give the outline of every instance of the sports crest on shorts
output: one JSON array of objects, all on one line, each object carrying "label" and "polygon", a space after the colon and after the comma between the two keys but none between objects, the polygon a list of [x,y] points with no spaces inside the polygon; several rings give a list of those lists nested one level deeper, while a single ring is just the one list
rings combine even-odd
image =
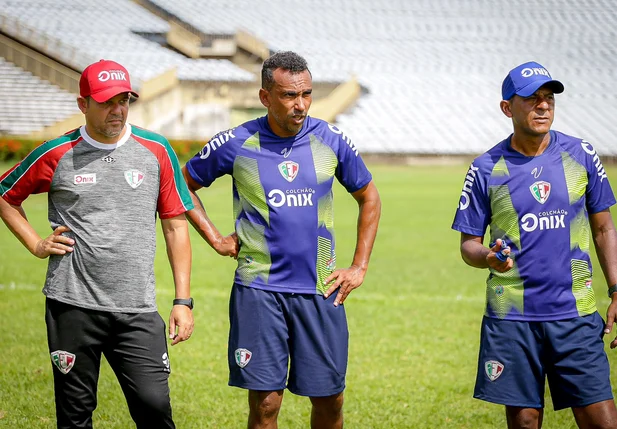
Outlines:
[{"label": "sports crest on shorts", "polygon": [[247,349],[243,348],[239,348],[235,350],[235,359],[236,363],[240,368],[244,368],[250,361],[252,356],[252,352]]},{"label": "sports crest on shorts", "polygon": [[484,365],[486,374],[490,380],[490,381],[494,381],[502,375],[504,369],[504,365],[498,361],[494,360],[486,361]]},{"label": "sports crest on shorts", "polygon": [[52,361],[57,368],[64,374],[66,374],[73,368],[76,358],[77,357],[73,354],[62,350],[58,350],[51,353],[51,357]]}]

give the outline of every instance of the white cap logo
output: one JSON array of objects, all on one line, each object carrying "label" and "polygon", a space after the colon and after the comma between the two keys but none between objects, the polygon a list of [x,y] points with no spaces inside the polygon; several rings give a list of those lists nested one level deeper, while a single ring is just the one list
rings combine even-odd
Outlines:
[{"label": "white cap logo", "polygon": [[98,80],[101,82],[105,82],[109,80],[109,79],[116,80],[127,81],[125,72],[118,70],[113,70],[111,71],[101,71],[98,76]]},{"label": "white cap logo", "polygon": [[550,75],[546,69],[542,68],[525,68],[521,70],[521,73],[522,77],[526,77],[524,78],[530,77],[533,75],[542,75],[546,76],[550,78]]}]

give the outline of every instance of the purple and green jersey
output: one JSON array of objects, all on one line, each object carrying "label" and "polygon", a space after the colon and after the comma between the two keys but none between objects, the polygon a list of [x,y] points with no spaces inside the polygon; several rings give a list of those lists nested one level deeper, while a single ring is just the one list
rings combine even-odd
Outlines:
[{"label": "purple and green jersey", "polygon": [[372,177],[351,140],[337,127],[315,118],[307,117],[301,131],[293,137],[283,138],[274,134],[267,123],[267,116],[244,123],[240,126],[218,134],[209,141],[201,151],[187,163],[187,171],[198,184],[207,187],[217,178],[227,174],[233,176],[233,192],[235,227],[240,244],[235,282],[242,285],[275,292],[288,292],[309,294],[322,293],[327,289],[323,284],[324,279],[334,270],[336,264],[333,209],[333,181],[335,177],[350,194],[362,188],[371,181]]},{"label": "purple and green jersey", "polygon": [[482,237],[490,226],[490,243],[501,237],[511,249],[514,267],[503,274],[491,269],[487,280],[486,297],[486,315],[495,318],[524,321],[546,321],[567,319],[590,314],[596,311],[595,295],[592,286],[592,268],[590,258],[591,233],[588,216],[607,209],[616,202],[605,171],[596,151],[589,142],[551,130],[549,145],[541,156],[527,157],[511,148],[510,137],[474,160],[467,173],[452,228],[466,234]]}]

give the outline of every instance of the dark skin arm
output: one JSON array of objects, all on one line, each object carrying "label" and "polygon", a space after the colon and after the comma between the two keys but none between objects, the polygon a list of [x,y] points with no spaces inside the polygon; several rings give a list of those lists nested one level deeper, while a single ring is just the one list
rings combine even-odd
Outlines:
[{"label": "dark skin arm", "polygon": [[366,186],[352,194],[359,206],[359,214],[357,226],[357,241],[352,264],[349,268],[335,270],[332,274],[325,279],[325,284],[332,283],[324,295],[326,298],[336,290],[339,290],[334,303],[335,307],[343,303],[351,291],[355,289],[361,285],[367,270],[369,261],[376,235],[381,212],[381,202],[379,194],[372,180]]},{"label": "dark skin arm", "polygon": [[[617,234],[609,209],[589,215],[591,231],[599,262],[603,271],[606,280],[609,286],[617,284]],[[617,293],[614,293],[611,298],[611,303],[607,310],[607,317],[605,331],[605,335],[612,332],[613,325],[617,320]],[[617,347],[617,337],[610,344],[611,349]]]},{"label": "dark skin arm", "polygon": [[195,192],[202,188],[190,175],[187,170],[186,165],[182,169],[184,177],[189,189],[195,208],[185,213],[189,222],[199,233],[206,242],[219,254],[223,256],[229,256],[236,259],[239,251],[239,245],[236,233],[225,236],[221,234],[209,218],[201,201]]},{"label": "dark skin arm", "polygon": [[[501,251],[502,242],[501,238],[496,240],[495,246],[489,248],[483,245],[483,237],[461,233],[461,237],[460,248],[462,259],[469,265],[476,268],[491,268],[499,272],[505,272],[509,270],[513,267],[513,260],[509,257],[503,262],[497,258],[496,254]],[[507,249],[503,252],[508,255],[511,251]]]}]

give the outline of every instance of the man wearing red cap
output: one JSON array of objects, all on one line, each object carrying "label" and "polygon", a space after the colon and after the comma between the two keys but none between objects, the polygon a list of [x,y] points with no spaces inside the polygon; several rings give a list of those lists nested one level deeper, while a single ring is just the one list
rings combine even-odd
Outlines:
[{"label": "man wearing red cap", "polygon": [[[49,350],[53,368],[58,428],[91,428],[101,359],[103,353],[116,374],[126,397],[130,413],[138,428],[173,428],[168,382],[170,365],[165,336],[165,324],[158,312],[155,301],[154,264],[156,237],[156,215],[160,217],[174,279],[176,296],[169,320],[169,333],[173,345],[188,339],[193,331],[192,300],[190,293],[191,251],[185,212],[194,208],[176,156],[165,137],[126,123],[130,99],[139,95],[132,89],[128,71],[117,62],[102,60],[87,67],[81,75],[78,105],[85,117],[85,125],[36,148],[20,163],[0,177],[0,216],[12,232],[34,256],[50,259],[43,292],[46,296],[46,318]],[[28,222],[21,204],[30,194],[48,192],[48,216],[53,233],[42,239]]]}]

